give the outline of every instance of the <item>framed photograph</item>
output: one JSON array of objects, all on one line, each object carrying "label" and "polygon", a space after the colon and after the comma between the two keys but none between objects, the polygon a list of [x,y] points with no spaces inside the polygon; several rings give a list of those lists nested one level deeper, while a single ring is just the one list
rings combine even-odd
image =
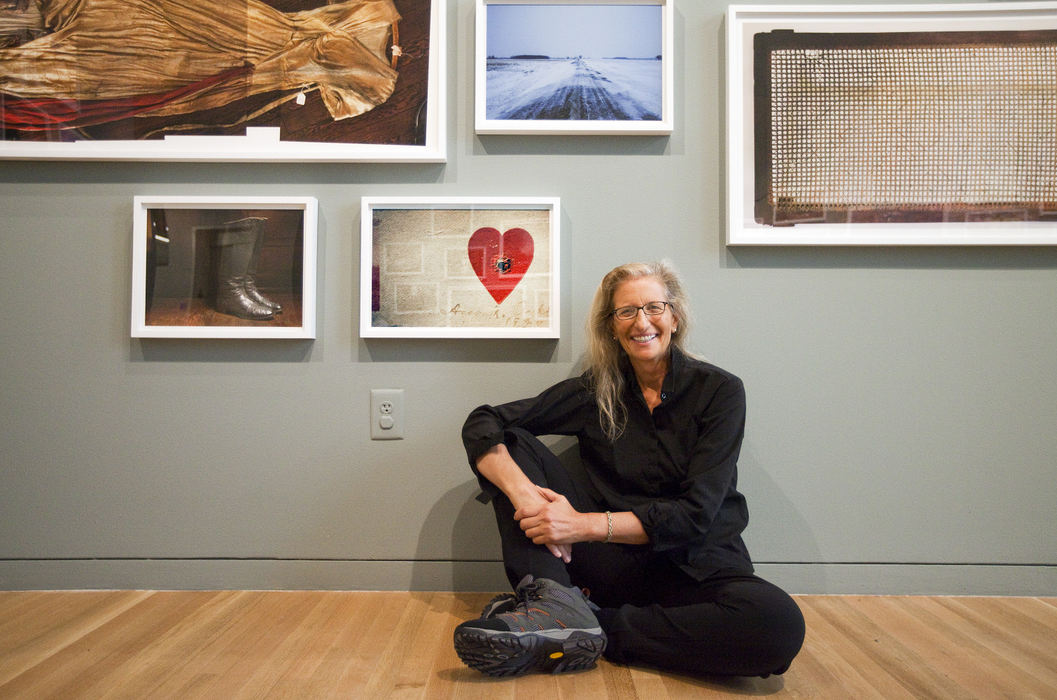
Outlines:
[{"label": "framed photograph", "polygon": [[142,338],[264,338],[315,339],[315,317],[317,201],[310,197],[138,197],[134,198],[132,295],[132,336]]},{"label": "framed photograph", "polygon": [[672,130],[673,96],[673,10],[671,0],[476,0],[475,123],[478,134],[670,134]]},{"label": "framed photograph", "polygon": [[1057,245],[1057,10],[1056,2],[1004,2],[983,4],[766,6],[730,6],[727,21],[728,110],[728,245]]},{"label": "framed photograph", "polygon": [[0,2],[0,159],[215,161],[443,162],[445,158],[445,0],[185,0],[177,4],[134,0],[105,0],[72,4],[61,12],[46,10],[46,2]]},{"label": "framed photograph", "polygon": [[559,198],[538,197],[500,198],[463,198],[366,197],[362,199],[361,228],[360,335],[366,338],[559,338],[560,332]]}]

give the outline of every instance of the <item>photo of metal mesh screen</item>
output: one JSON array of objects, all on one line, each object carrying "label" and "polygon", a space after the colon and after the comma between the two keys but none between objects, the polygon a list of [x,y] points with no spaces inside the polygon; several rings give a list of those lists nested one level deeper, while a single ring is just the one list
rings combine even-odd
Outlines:
[{"label": "photo of metal mesh screen", "polygon": [[786,30],[754,35],[755,217],[759,224],[781,226],[803,223],[1057,221],[1057,31],[870,33],[797,33]]}]

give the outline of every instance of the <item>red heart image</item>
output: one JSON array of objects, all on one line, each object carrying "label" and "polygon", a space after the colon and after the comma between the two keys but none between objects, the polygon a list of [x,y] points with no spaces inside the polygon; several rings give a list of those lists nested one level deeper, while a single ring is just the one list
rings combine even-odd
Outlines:
[{"label": "red heart image", "polygon": [[522,279],[534,258],[534,242],[531,235],[523,228],[512,228],[501,234],[497,229],[490,227],[483,227],[476,230],[471,237],[468,244],[468,254],[471,265],[482,284],[498,304],[502,303]]}]

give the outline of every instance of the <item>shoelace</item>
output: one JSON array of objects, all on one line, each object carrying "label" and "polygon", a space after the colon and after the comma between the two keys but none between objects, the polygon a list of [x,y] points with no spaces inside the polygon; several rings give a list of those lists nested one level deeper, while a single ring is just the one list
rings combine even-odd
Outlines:
[{"label": "shoelace", "polygon": [[[531,621],[534,626],[539,629],[545,628],[534,615],[541,615],[552,620],[558,625],[563,628],[567,626],[561,619],[554,617],[545,610],[532,606],[533,602],[544,598],[542,590],[544,584],[534,581],[519,587],[514,596],[515,602],[514,608],[502,614],[509,617],[512,621],[516,620]],[[527,629],[524,624],[516,623],[523,632]]]},{"label": "shoelace", "polygon": [[543,595],[541,591],[542,585],[540,582],[534,581],[521,587],[517,592],[517,597],[520,602],[528,603],[528,602],[541,599]]}]

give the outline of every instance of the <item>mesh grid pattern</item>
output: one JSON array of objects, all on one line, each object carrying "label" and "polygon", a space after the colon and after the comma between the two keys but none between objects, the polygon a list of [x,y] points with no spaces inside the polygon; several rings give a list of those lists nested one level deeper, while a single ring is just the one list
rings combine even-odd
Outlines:
[{"label": "mesh grid pattern", "polygon": [[989,46],[777,49],[771,53],[771,182],[768,201],[784,208],[853,207],[943,208],[1019,204],[1051,207],[1057,200],[1057,45]]}]

